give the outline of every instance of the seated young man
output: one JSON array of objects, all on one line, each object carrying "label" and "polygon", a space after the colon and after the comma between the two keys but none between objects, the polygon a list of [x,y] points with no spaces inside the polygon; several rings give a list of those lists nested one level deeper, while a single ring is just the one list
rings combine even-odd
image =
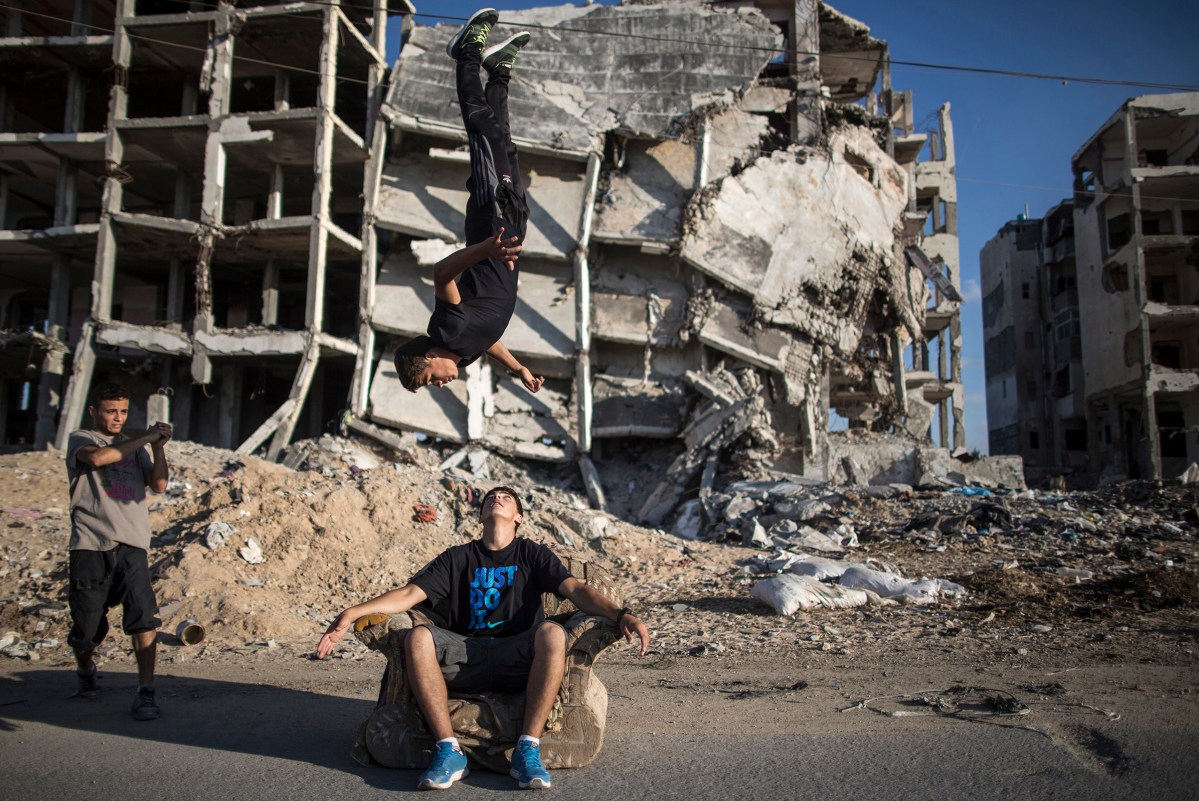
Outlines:
[{"label": "seated young man", "polygon": [[[545,378],[536,377],[513,356],[500,340],[515,310],[519,272],[517,263],[527,229],[528,208],[521,178],[517,151],[511,140],[507,103],[508,86],[517,54],[531,37],[524,31],[483,52],[491,28],[499,19],[494,8],[477,11],[449,43],[447,51],[456,62],[457,94],[468,138],[471,168],[465,226],[465,246],[434,266],[435,307],[425,336],[416,337],[400,346],[395,353],[396,370],[403,386],[412,392],[429,385],[441,387],[458,377],[458,370],[487,353],[533,392],[538,392]],[[480,67],[489,74],[485,88],[480,79]]]},{"label": "seated young man", "polygon": [[560,625],[544,620],[541,594],[554,591],[584,612],[613,619],[629,642],[637,635],[642,656],[647,650],[650,636],[644,623],[627,609],[620,609],[609,599],[572,576],[549,548],[515,534],[523,519],[523,507],[517,493],[508,487],[495,487],[484,496],[480,515],[484,528],[480,539],[448,549],[418,572],[406,585],[343,611],[329,627],[316,647],[318,659],[328,656],[358,618],[372,614],[397,615],[423,602],[448,610],[448,629],[420,625],[407,633],[405,674],[427,725],[437,741],[434,757],[417,784],[421,789],[445,789],[468,774],[467,762],[451,727],[447,691],[470,692],[526,690],[524,729],[513,756],[511,773],[522,789],[549,789],[551,778],[541,762],[539,743],[565,672],[565,633]]}]

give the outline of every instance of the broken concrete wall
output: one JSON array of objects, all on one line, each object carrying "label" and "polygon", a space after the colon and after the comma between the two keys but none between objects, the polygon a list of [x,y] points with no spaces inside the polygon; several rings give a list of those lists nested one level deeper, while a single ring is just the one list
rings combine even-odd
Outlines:
[{"label": "broken concrete wall", "polygon": [[[751,9],[731,9],[686,2],[678,3],[543,8],[504,12],[492,35],[498,41],[529,26],[537,33],[521,54],[509,101],[514,139],[558,150],[602,152],[609,131],[637,137],[669,138],[694,111],[717,102],[726,102],[751,86],[782,37],[764,16]],[[395,71],[383,111],[394,125],[406,130],[422,127],[462,127],[453,89],[453,71],[446,68],[444,49],[457,25],[417,26],[411,33]],[[723,45],[697,47],[699,42]]]}]

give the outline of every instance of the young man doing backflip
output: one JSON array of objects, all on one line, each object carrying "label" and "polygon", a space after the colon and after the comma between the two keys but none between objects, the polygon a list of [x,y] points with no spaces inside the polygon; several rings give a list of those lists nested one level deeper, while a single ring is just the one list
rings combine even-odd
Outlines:
[{"label": "young man doing backflip", "polygon": [[[434,266],[435,307],[425,336],[416,337],[397,348],[394,362],[403,387],[413,392],[428,385],[441,387],[458,377],[458,370],[487,353],[533,392],[538,392],[545,378],[536,377],[513,356],[500,340],[515,309],[519,271],[517,263],[527,229],[528,210],[516,149],[511,140],[507,104],[512,67],[521,48],[531,39],[524,31],[484,51],[487,38],[499,15],[494,9],[478,10],[451,40],[446,51],[455,60],[458,99],[467,133],[471,167],[465,225],[465,246]],[[480,67],[489,74],[485,88],[480,79]]]},{"label": "young man doing backflip", "polygon": [[565,632],[559,624],[544,620],[542,592],[554,592],[572,602],[580,610],[612,620],[629,642],[636,635],[643,656],[649,645],[649,631],[638,617],[572,576],[556,555],[543,545],[516,535],[523,518],[523,507],[516,490],[496,486],[484,496],[480,517],[484,526],[481,538],[446,550],[412,577],[407,585],[342,611],[317,644],[317,658],[326,658],[358,618],[372,614],[398,615],[423,602],[448,607],[448,628],[417,626],[408,633],[405,645],[405,676],[436,744],[432,761],[417,783],[421,789],[446,789],[468,773],[467,761],[454,734],[448,708],[448,690],[466,693],[526,690],[522,732],[513,755],[511,773],[522,789],[546,789],[552,781],[540,758],[540,739],[565,673]]},{"label": "young man doing backflip", "polygon": [[[130,394],[117,384],[102,384],[93,391],[89,408],[93,427],[74,431],[68,439],[66,463],[69,482],[71,524],[68,601],[73,625],[67,639],[75,654],[79,687],[77,697],[94,698],[99,692],[94,654],[109,630],[107,610],[120,604],[123,608],[123,630],[131,636],[136,658],[139,682],[131,712],[136,720],[154,720],[160,713],[153,688],[157,632],[160,622],[146,556],[151,536],[146,499],[146,487],[159,494],[166,490],[169,477],[165,447],[172,434],[171,426],[161,422],[132,438],[123,433],[129,410]],[[150,444],[153,458],[145,450]]]}]

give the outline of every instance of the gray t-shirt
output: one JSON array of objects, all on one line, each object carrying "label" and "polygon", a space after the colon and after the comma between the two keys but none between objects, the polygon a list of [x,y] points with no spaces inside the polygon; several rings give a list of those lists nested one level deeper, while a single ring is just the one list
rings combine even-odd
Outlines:
[{"label": "gray t-shirt", "polygon": [[120,543],[144,549],[149,549],[151,535],[146,500],[146,486],[153,469],[153,462],[144,447],[115,463],[96,468],[80,463],[77,457],[82,448],[92,445],[103,447],[113,444],[113,439],[92,430],[77,430],[70,435],[67,448],[67,468],[69,483],[71,518],[70,550],[108,551]]}]

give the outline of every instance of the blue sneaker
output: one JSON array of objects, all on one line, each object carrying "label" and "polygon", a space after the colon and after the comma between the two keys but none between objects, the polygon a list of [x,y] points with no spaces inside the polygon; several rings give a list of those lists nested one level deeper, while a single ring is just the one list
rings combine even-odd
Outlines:
[{"label": "blue sneaker", "polygon": [[455,782],[469,774],[466,757],[462,752],[455,750],[450,743],[438,743],[432,760],[427,770],[422,774],[418,783],[418,789],[448,789]]},{"label": "blue sneaker", "polygon": [[513,755],[510,775],[518,780],[518,786],[522,789],[549,789],[551,785],[551,779],[541,760],[540,747],[522,739],[518,743]]}]

